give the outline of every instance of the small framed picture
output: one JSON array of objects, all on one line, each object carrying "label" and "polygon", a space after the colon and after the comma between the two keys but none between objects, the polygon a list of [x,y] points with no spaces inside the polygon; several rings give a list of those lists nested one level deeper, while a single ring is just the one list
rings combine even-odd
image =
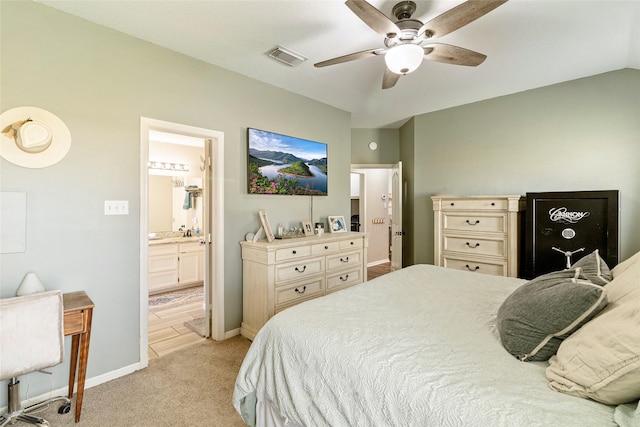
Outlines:
[{"label": "small framed picture", "polygon": [[312,223],[309,221],[302,221],[302,226],[305,236],[310,236],[314,235],[314,232],[312,227]]},{"label": "small framed picture", "polygon": [[328,216],[329,226],[329,231],[332,233],[341,232],[345,232],[347,231],[346,226],[346,224],[343,216]]},{"label": "small framed picture", "polygon": [[268,242],[272,242],[275,238],[274,234],[271,227],[265,210],[260,210],[259,212],[259,216],[261,224],[262,227],[266,235],[267,240]]}]

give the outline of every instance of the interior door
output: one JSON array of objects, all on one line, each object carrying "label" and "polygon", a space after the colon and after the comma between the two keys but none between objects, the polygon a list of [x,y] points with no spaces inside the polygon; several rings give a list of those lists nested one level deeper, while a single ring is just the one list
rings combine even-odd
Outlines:
[{"label": "interior door", "polygon": [[391,270],[394,271],[402,268],[403,264],[402,255],[403,232],[402,227],[402,206],[403,202],[402,197],[402,162],[400,161],[392,166],[392,180],[391,184],[392,190],[392,207],[391,230]]},{"label": "interior door", "polygon": [[204,150],[204,167],[203,188],[202,188],[204,197],[203,212],[204,231],[202,235],[201,244],[204,244],[204,305],[203,309],[204,313],[204,337],[211,337],[211,325],[213,301],[212,300],[212,291],[211,287],[214,282],[212,272],[213,266],[211,254],[212,250],[212,202],[213,198],[211,193],[212,165],[212,159],[211,155],[212,143],[211,139],[205,139]]}]

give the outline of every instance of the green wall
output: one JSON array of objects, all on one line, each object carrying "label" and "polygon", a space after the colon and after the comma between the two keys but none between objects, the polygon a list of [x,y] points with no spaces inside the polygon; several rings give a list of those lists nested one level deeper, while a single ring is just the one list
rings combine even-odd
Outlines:
[{"label": "green wall", "polygon": [[[370,129],[356,128],[351,130],[351,164],[394,164],[398,162],[399,158],[399,129]],[[377,150],[370,150],[368,146],[370,142],[377,142]]]},{"label": "green wall", "polygon": [[401,129],[401,149],[401,160],[408,162],[415,158],[412,176],[413,184],[413,229],[408,229],[414,240],[410,249],[414,263],[433,263],[433,212],[430,196],[437,194],[471,195],[488,194],[522,194],[545,191],[620,190],[621,221],[620,226],[621,245],[619,254],[622,261],[640,250],[640,94],[640,70],[626,69],[417,116]]},{"label": "green wall", "polygon": [[[323,219],[330,214],[349,216],[350,114],[286,91],[179,54],[33,2],[0,2],[1,111],[30,104],[50,111],[62,119],[71,130],[72,144],[69,154],[56,165],[42,169],[25,169],[1,159],[1,191],[27,192],[27,249],[24,253],[1,255],[0,297],[12,296],[26,272],[36,271],[47,288],[66,291],[85,290],[96,304],[88,370],[88,379],[138,363],[140,347],[140,252],[140,116],[224,132],[225,308],[225,331],[239,328],[242,316],[242,273],[239,241],[250,231],[258,230],[257,210],[266,209],[272,224],[298,222],[310,218],[310,198],[299,196],[280,197],[248,195],[246,188],[246,127],[254,127],[327,143],[329,154],[329,196],[313,199],[313,222]],[[129,216],[104,216],[104,200],[129,200]],[[53,370],[56,387],[64,387],[68,368],[68,361]]]}]

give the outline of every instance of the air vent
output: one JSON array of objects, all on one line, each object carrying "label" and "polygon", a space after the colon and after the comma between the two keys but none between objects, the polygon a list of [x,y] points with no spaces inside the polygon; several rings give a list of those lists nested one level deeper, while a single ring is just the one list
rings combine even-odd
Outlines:
[{"label": "air vent", "polygon": [[280,46],[277,47],[268,52],[268,56],[273,58],[290,66],[296,66],[300,64],[308,59],[302,55],[291,50]]}]

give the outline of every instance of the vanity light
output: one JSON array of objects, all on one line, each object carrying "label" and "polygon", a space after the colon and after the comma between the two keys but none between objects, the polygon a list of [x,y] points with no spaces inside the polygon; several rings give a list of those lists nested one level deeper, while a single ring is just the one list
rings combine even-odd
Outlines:
[{"label": "vanity light", "polygon": [[176,163],[161,162],[149,161],[148,164],[148,168],[151,169],[173,171],[188,172],[190,169],[188,164]]}]

